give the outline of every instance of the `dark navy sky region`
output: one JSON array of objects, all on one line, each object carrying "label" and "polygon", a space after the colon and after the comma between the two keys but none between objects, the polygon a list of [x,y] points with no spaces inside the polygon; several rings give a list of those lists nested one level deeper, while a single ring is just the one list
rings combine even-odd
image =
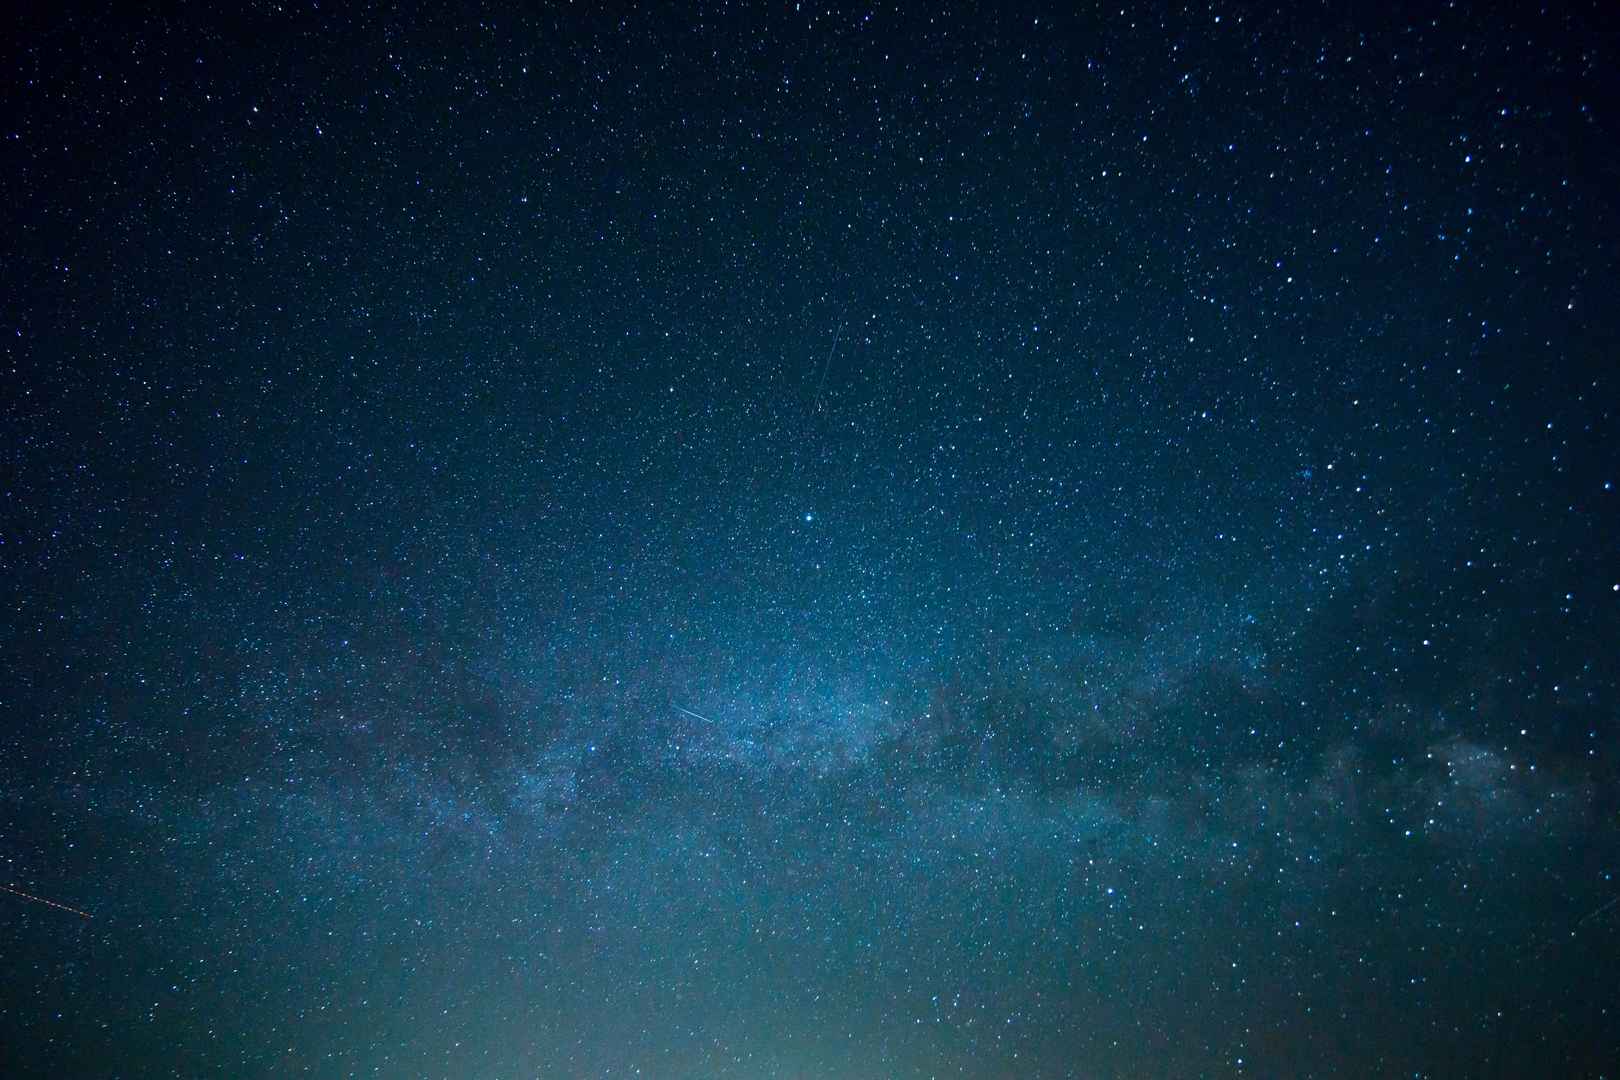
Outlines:
[{"label": "dark navy sky region", "polygon": [[0,52],[0,1073],[8,1076],[596,1078],[1600,1077],[1620,1059],[1620,366],[1620,51],[1607,5],[834,5],[360,5],[298,2],[155,11],[40,5],[13,21]]}]

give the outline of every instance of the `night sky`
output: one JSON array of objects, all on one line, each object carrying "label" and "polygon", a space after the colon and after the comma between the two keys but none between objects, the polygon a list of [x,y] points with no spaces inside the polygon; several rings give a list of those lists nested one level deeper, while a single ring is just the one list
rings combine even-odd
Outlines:
[{"label": "night sky", "polygon": [[432,5],[404,14],[301,1],[230,14],[111,15],[40,4],[0,46],[0,1073],[6,1076],[988,1078],[1604,1075],[1620,1056],[1620,45],[1607,5],[1232,5],[978,10],[797,5],[512,10]]}]

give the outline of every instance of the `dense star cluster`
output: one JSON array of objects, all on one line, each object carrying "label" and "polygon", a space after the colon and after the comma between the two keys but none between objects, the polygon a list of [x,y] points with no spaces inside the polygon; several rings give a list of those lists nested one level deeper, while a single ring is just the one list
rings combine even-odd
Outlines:
[{"label": "dense star cluster", "polygon": [[0,1071],[3,1075],[780,1078],[1594,1075],[1620,1058],[1614,962],[1620,955],[1620,171],[1616,40],[1605,4],[1509,7],[1190,4],[949,12],[814,4],[365,8],[292,2],[213,17],[40,8],[0,44],[0,422]]}]

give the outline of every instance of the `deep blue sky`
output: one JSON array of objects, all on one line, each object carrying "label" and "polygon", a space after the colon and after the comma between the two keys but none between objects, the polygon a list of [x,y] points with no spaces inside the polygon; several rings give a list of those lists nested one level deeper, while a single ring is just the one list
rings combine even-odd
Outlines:
[{"label": "deep blue sky", "polygon": [[1620,223],[1615,37],[1598,4],[1494,11],[1420,4],[1389,15],[1291,4],[953,11],[789,5],[531,13],[454,5],[404,14],[295,3],[230,16],[32,13],[0,48],[0,379],[0,957],[0,1072],[98,1076],[992,1077],[1593,1075],[1620,1050],[1611,971],[1620,947],[1620,548],[1616,412]]}]

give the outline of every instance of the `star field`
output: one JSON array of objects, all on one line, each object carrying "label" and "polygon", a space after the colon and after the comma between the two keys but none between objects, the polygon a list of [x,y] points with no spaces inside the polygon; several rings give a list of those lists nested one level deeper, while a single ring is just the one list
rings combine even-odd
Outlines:
[{"label": "star field", "polygon": [[1439,4],[1378,11],[1220,4],[946,11],[798,5],[414,10],[259,3],[231,16],[36,12],[1,45],[5,159],[0,169],[0,657],[0,1071],[7,1075],[789,1078],[1601,1075],[1620,1057],[1612,963],[1620,953],[1620,508],[1615,347],[1620,343],[1616,45],[1598,4],[1489,12]]}]

